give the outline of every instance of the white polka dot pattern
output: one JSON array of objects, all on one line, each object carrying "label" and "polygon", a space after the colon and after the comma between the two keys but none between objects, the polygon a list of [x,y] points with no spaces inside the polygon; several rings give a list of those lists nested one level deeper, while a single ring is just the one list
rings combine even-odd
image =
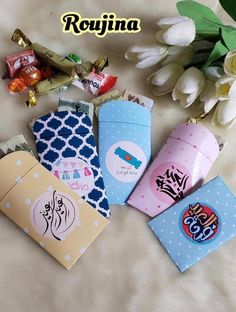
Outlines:
[{"label": "white polka dot pattern", "polygon": [[[236,235],[236,216],[235,212],[236,206],[236,198],[222,179],[218,176],[184,199],[170,208],[148,223],[155,235],[158,237],[165,249],[169,251],[170,256],[181,272],[185,271],[187,269]],[[211,238],[203,240],[194,240],[190,238],[189,233],[185,231],[185,223],[183,223],[183,215],[191,204],[192,208],[195,203],[200,203],[203,205],[211,208],[211,215],[209,215],[209,220],[216,222],[211,224],[216,234],[211,236]],[[196,214],[194,217],[191,230],[194,234],[198,231]],[[201,216],[199,213],[199,206],[194,206],[197,207],[199,218],[204,225],[205,211],[201,211]],[[203,234],[208,234],[209,227],[202,235],[201,238],[204,238]],[[216,216],[214,220],[212,218]]]}]

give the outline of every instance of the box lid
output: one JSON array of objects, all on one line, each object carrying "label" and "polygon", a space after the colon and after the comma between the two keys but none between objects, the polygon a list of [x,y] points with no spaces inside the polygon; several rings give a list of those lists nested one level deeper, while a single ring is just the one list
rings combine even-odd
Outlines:
[{"label": "box lid", "polygon": [[195,148],[199,150],[208,159],[213,163],[218,156],[219,152],[219,145],[217,141],[215,136],[206,128],[203,126],[199,124],[189,123],[182,123],[178,125],[177,125],[170,135],[170,137],[175,138],[179,140],[181,140],[191,145]]},{"label": "box lid", "polygon": [[150,111],[149,111],[144,107],[133,102],[122,100],[114,100],[103,104],[99,110],[99,122],[109,122],[126,123],[133,124],[150,127],[151,125],[151,116]]}]

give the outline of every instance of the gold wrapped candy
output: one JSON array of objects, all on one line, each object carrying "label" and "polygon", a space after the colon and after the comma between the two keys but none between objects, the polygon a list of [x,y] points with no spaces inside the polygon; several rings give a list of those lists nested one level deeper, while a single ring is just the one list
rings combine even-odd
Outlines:
[{"label": "gold wrapped candy", "polygon": [[27,37],[20,29],[16,29],[13,34],[11,40],[16,43],[17,43],[23,47],[28,47],[33,50],[34,50],[35,54],[48,64],[74,78],[78,78],[77,71],[78,71],[77,66],[76,64],[61,56],[47,48],[37,43],[32,43]]},{"label": "gold wrapped candy", "polygon": [[25,48],[29,48],[33,50],[38,57],[47,64],[51,66],[57,70],[55,74],[51,77],[45,80],[39,81],[35,86],[35,91],[29,91],[29,97],[28,95],[27,105],[30,107],[35,106],[37,102],[36,96],[47,93],[51,91],[55,90],[64,86],[70,85],[74,79],[85,78],[90,72],[94,70],[97,72],[103,71],[104,67],[108,66],[108,57],[101,57],[93,63],[89,61],[81,64],[77,64],[61,56],[47,48],[37,43],[32,43],[29,39],[20,29],[16,29],[13,34],[11,40],[16,43]]},{"label": "gold wrapped candy", "polygon": [[32,90],[30,90],[28,94],[28,98],[26,102],[26,104],[28,107],[32,107],[36,105],[37,103],[36,92]]}]

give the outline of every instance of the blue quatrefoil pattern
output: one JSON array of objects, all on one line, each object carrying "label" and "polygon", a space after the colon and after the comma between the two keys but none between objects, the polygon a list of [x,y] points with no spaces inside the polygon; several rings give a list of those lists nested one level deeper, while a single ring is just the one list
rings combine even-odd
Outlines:
[{"label": "blue quatrefoil pattern", "polygon": [[108,217],[110,213],[101,170],[95,144],[95,142],[90,119],[86,114],[78,112],[71,112],[63,111],[61,112],[50,113],[38,119],[34,124],[33,130],[36,140],[36,146],[40,161],[49,171],[52,171],[55,165],[56,164],[64,159],[69,158],[79,159],[87,163],[90,168],[92,169],[94,178],[94,185],[91,191],[87,194],[81,197],[104,216]]}]

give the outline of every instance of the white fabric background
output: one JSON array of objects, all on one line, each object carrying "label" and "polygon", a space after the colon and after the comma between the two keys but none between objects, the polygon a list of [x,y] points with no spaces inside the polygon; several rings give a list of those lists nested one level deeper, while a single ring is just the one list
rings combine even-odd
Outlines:
[{"label": "white fabric background", "polygon": [[[146,224],[149,218],[136,210],[125,206],[113,206],[111,222],[108,227],[71,270],[67,271],[55,261],[1,213],[0,216],[0,312],[36,312],[40,311],[75,312],[131,312],[156,311],[160,312],[185,311],[236,311],[236,240],[233,240],[183,274],[179,272]],[[0,57],[19,51],[20,47],[10,41],[12,33],[16,27],[21,28],[34,41],[45,45],[63,55],[69,52],[78,52],[82,58],[94,60],[100,55],[108,55],[110,59],[110,67],[106,70],[119,76],[117,87],[128,87],[132,90],[148,96],[152,94],[145,81],[145,75],[155,70],[140,71],[133,68],[133,64],[124,60],[124,52],[130,44],[141,42],[147,38],[154,36],[155,22],[159,18],[176,14],[175,0],[119,1],[97,0],[93,1],[33,0],[5,0],[1,2],[0,21],[0,34],[1,42]],[[78,11],[82,16],[97,17],[103,12],[113,11],[120,17],[141,17],[142,32],[138,34],[115,34],[99,39],[90,34],[77,37],[70,34],[63,34],[60,16],[67,11]],[[6,91],[5,82],[0,82],[1,113],[0,136],[1,141],[8,139],[14,135],[23,133],[32,145],[34,139],[25,125],[30,119],[57,107],[58,95],[57,93],[41,97],[39,105],[31,110],[24,105],[24,96],[12,96]],[[170,95],[155,100],[155,105],[152,112],[152,133],[153,155],[159,150],[166,137],[174,126],[194,113],[193,109],[184,110],[171,100]],[[216,133],[224,136],[229,142],[212,169],[208,179],[220,174],[232,188],[236,192],[236,166],[235,157],[236,145],[234,128],[228,132],[223,129],[211,127],[209,120],[203,122]],[[227,22],[231,21],[220,8],[218,1],[210,0],[201,2],[210,5]],[[91,98],[85,93],[74,88],[62,95],[86,99]]]}]

